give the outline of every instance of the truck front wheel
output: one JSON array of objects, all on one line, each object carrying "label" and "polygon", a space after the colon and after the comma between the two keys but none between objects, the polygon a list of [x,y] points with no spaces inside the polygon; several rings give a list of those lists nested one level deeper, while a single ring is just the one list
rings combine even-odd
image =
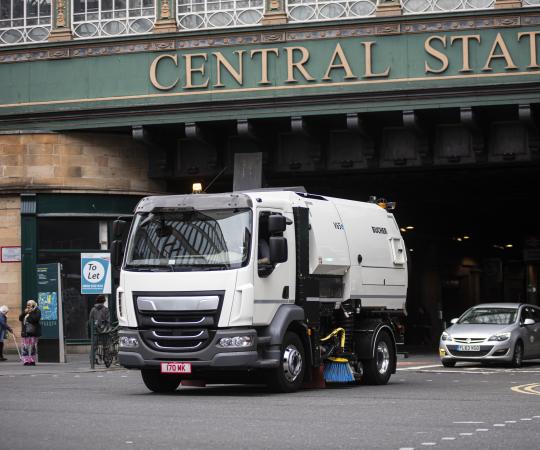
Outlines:
[{"label": "truck front wheel", "polygon": [[305,366],[306,362],[304,347],[301,340],[298,335],[292,332],[287,332],[284,337],[281,347],[281,354],[280,363],[278,367],[267,372],[267,383],[272,391],[284,393],[297,391],[302,384],[306,368]]},{"label": "truck front wheel", "polygon": [[167,393],[174,392],[178,387],[181,381],[181,376],[174,374],[163,374],[156,370],[142,369],[141,373],[143,381],[147,388],[152,391],[158,393]]},{"label": "truck front wheel", "polygon": [[374,358],[372,359],[362,361],[364,368],[364,373],[362,381],[364,384],[375,385],[383,385],[387,383],[396,365],[396,359],[395,346],[391,337],[386,331],[381,331],[378,335],[375,344],[375,351]]}]

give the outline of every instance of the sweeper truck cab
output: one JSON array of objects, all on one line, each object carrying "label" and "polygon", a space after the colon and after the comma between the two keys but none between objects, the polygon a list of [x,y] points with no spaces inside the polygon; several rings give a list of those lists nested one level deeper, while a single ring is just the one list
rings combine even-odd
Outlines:
[{"label": "sweeper truck cab", "polygon": [[407,262],[405,246],[393,214],[379,205],[290,191],[261,190],[257,192],[155,196],[145,198],[137,205],[131,226],[126,221],[117,220],[114,225],[115,240],[111,248],[113,263],[121,269],[117,293],[117,312],[119,323],[119,362],[125,368],[140,369],[146,387],[155,392],[174,391],[184,379],[210,382],[264,382],[278,392],[296,391],[304,382],[316,382],[324,377],[325,382],[386,384],[396,368],[396,342],[400,336],[396,320],[403,313],[407,288]]}]

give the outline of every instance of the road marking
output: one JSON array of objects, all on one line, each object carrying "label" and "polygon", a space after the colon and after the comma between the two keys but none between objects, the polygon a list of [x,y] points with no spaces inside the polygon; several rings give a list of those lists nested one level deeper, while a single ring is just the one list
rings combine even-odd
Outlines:
[{"label": "road marking", "polygon": [[533,419],[531,418],[522,418],[519,420],[524,421],[530,421]]},{"label": "road marking", "polygon": [[414,447],[403,447],[398,450],[415,450]]},{"label": "road marking", "polygon": [[459,433],[460,436],[471,436],[474,434],[470,432],[465,432],[463,433]]},{"label": "road marking", "polygon": [[508,420],[504,422],[506,423],[513,424],[517,423],[517,421],[513,420]]},{"label": "road marking", "polygon": [[456,421],[452,423],[455,424],[482,424],[486,422],[478,421]]},{"label": "road marking", "polygon": [[540,397],[540,383],[532,383],[528,384],[517,386],[512,387],[511,390],[518,393],[534,395],[539,395]]},{"label": "road marking", "polygon": [[442,437],[441,440],[454,440],[457,438],[453,437]]},{"label": "road marking", "polygon": [[485,432],[490,430],[487,428],[477,428],[476,431],[479,432]]},{"label": "road marking", "polygon": [[438,444],[434,442],[425,442],[420,445],[427,446],[434,446]]},{"label": "road marking", "polygon": [[492,426],[497,427],[505,427],[506,424],[502,423],[498,423],[500,424],[495,424]]},{"label": "road marking", "polygon": [[435,364],[437,365],[428,365],[418,366],[399,368],[396,370],[400,371],[398,370],[405,371],[416,370],[432,368],[439,368],[443,367],[439,364]]}]

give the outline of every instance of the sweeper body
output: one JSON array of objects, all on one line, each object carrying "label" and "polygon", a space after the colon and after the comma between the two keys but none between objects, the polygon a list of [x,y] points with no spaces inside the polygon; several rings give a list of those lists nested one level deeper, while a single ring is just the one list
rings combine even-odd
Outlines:
[{"label": "sweeper body", "polygon": [[407,288],[407,260],[405,246],[393,214],[377,204],[352,201],[290,191],[261,190],[257,192],[146,197],[137,205],[131,226],[124,220],[116,220],[113,231],[116,239],[112,247],[112,263],[121,269],[117,293],[117,312],[120,328],[119,363],[127,368],[140,369],[145,383],[150,390],[158,392],[174,391],[182,380],[196,380],[204,382],[265,382],[276,391],[291,392],[310,381],[316,383],[324,376],[327,382],[345,383],[361,381],[371,384],[385,384],[396,369],[396,343],[400,338],[398,322],[403,313]]}]

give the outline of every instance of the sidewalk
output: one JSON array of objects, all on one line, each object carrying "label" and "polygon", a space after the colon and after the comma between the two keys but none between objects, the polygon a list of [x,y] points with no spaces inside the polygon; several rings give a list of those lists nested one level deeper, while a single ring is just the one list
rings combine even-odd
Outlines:
[{"label": "sidewalk", "polygon": [[98,372],[123,369],[122,367],[114,365],[107,369],[104,365],[96,365],[93,370],[90,366],[89,354],[70,354],[66,355],[67,363],[42,363],[38,362],[35,366],[23,366],[22,362],[18,361],[18,355],[7,354],[8,361],[0,362],[0,377],[5,376],[33,375],[70,373],[77,373]]}]

